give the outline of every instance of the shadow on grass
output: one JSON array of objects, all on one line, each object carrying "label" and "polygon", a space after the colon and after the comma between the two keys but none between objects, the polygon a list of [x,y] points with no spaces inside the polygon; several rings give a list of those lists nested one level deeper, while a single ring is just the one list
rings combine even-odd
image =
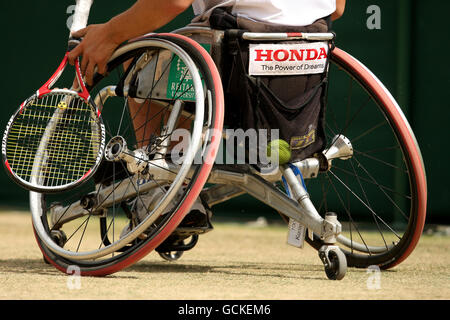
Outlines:
[{"label": "shadow on grass", "polygon": [[[29,274],[51,276],[66,276],[66,274],[60,271],[50,264],[45,263],[43,259],[11,259],[7,260],[3,259],[4,260],[0,260],[0,274],[6,274],[10,273],[15,274]],[[119,272],[118,273],[105,277],[106,278],[133,279],[137,278],[129,275],[125,276]]]},{"label": "shadow on grass", "polygon": [[[142,261],[116,273],[105,277],[111,279],[136,279],[140,277],[134,276],[130,273],[167,274],[184,273],[188,275],[201,274],[217,275],[219,277],[229,276],[263,278],[273,278],[283,280],[298,279],[313,280],[324,280],[324,270],[322,265],[275,263],[257,263],[251,262],[231,261],[223,264],[213,263],[209,263],[205,261],[188,264],[189,263],[171,262],[150,262]],[[50,276],[63,276],[64,274],[51,265],[45,263],[43,259],[2,259],[0,262],[0,273],[25,274],[32,274]],[[362,273],[366,273],[367,269],[359,269],[351,268],[352,272]],[[395,274],[397,270],[382,270],[383,273]],[[315,276],[310,276],[313,271]]]},{"label": "shadow on grass", "polygon": [[61,275],[62,273],[50,265],[45,263],[43,259],[2,259],[0,262],[0,273],[16,273],[27,274],[52,275]]},{"label": "shadow on grass", "polygon": [[[263,277],[285,279],[309,279],[322,280],[324,271],[323,267],[319,265],[268,263],[236,262],[230,262],[223,264],[211,264],[207,265],[189,264],[184,264],[177,262],[140,262],[122,271],[127,272],[158,273],[170,274],[171,273],[204,274],[216,274],[219,276],[233,276],[252,277],[259,278]],[[317,272],[318,277],[311,277],[305,273]]]}]

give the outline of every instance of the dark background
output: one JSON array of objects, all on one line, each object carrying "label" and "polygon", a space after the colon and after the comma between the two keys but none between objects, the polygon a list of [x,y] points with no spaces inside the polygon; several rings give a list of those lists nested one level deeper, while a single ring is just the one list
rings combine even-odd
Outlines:
[{"label": "dark background", "polygon": [[[355,56],[377,75],[398,101],[410,122],[415,133],[424,158],[428,181],[428,223],[450,223],[448,211],[450,206],[450,175],[446,161],[450,155],[445,142],[449,136],[450,105],[448,95],[450,86],[449,71],[447,21],[450,10],[450,2],[439,0],[362,0],[354,1],[348,0],[344,17],[334,23],[333,28],[338,35],[336,45]],[[67,20],[73,12],[69,10],[74,1],[41,0],[37,1],[2,1],[0,5],[2,40],[0,57],[2,73],[1,81],[2,97],[0,128],[4,128],[11,114],[25,98],[31,95],[52,73],[64,54],[68,32],[66,25]],[[16,207],[25,209],[28,205],[28,193],[10,181],[4,170],[0,170],[0,206],[4,208]],[[246,195],[218,206],[216,211],[219,215],[232,212],[249,216],[270,215],[272,210]],[[102,23],[132,5],[135,1],[125,0],[96,0],[91,11],[89,23]],[[377,5],[381,10],[381,30],[370,30],[367,26],[367,21],[371,15],[366,9],[371,5]],[[192,10],[189,9],[160,31],[168,31],[186,25],[192,17]]]}]

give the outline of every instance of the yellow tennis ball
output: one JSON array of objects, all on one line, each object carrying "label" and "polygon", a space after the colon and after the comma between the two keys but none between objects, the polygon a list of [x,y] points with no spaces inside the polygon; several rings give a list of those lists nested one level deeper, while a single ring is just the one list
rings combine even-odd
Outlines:
[{"label": "yellow tennis ball", "polygon": [[284,164],[288,163],[291,157],[291,152],[289,144],[285,141],[281,139],[277,139],[270,142],[267,147],[267,156],[271,159],[276,160],[278,156],[278,163],[280,164]]}]

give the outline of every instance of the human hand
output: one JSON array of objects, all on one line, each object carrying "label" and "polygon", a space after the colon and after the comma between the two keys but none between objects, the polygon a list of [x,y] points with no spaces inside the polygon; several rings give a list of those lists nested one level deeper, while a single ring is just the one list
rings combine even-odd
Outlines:
[{"label": "human hand", "polygon": [[101,74],[105,74],[107,70],[107,63],[113,52],[118,47],[120,43],[114,39],[108,24],[93,24],[72,34],[73,37],[78,38],[83,38],[80,44],[71,51],[68,56],[69,62],[70,64],[74,65],[76,59],[80,56],[82,56],[82,60],[80,66],[82,75],[84,75],[88,85],[92,85],[95,67],[97,67],[97,72]]}]

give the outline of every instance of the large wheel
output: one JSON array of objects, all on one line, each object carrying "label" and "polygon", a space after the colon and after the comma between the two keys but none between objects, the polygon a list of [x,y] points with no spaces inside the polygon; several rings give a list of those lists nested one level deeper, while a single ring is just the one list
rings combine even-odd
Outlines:
[{"label": "large wheel", "polygon": [[[90,95],[99,97],[107,134],[106,141],[111,140],[110,153],[114,154],[119,147],[116,143],[125,141],[129,149],[140,152],[129,154],[137,159],[137,168],[144,162],[155,164],[154,160],[158,157],[173,164],[174,144],[164,142],[174,134],[175,129],[185,129],[189,134],[180,154],[181,162],[177,167],[163,167],[167,172],[166,179],[156,178],[144,171],[133,172],[122,159],[115,161],[104,160],[94,177],[82,186],[73,191],[52,196],[30,192],[30,202],[36,239],[46,261],[65,273],[70,266],[77,265],[82,275],[101,276],[116,272],[138,261],[162,243],[176,228],[197,198],[210,173],[220,143],[224,111],[222,85],[215,65],[207,52],[194,41],[180,35],[167,34],[143,37],[118,48],[108,64],[108,76],[97,75]],[[174,112],[178,109],[176,125],[169,133],[166,129]],[[136,125],[135,117],[146,115],[144,122]],[[151,131],[146,132],[147,124],[153,121]],[[151,81],[145,87],[139,81]]]},{"label": "large wheel", "polygon": [[[408,257],[416,246],[422,233],[426,216],[427,194],[426,176],[423,161],[417,142],[405,116],[393,97],[378,79],[363,65],[349,54],[337,48],[333,52],[331,60],[328,97],[326,105],[326,129],[328,141],[341,134],[348,138],[353,148],[353,156],[347,160],[334,159],[329,170],[308,181],[307,187],[314,204],[322,216],[327,212],[336,212],[343,226],[343,233],[339,240],[341,248],[346,255],[348,266],[365,268],[371,265],[377,265],[385,269],[395,266]],[[307,241],[318,251],[324,242],[315,236]]]}]

